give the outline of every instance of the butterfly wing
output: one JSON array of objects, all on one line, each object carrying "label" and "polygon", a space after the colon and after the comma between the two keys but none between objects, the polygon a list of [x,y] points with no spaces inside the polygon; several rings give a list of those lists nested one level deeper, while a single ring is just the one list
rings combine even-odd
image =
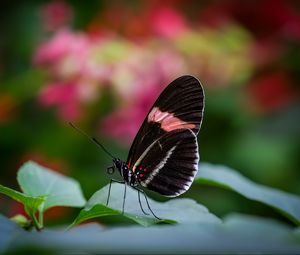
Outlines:
[{"label": "butterfly wing", "polygon": [[154,141],[142,155],[134,165],[138,180],[142,186],[166,196],[177,196],[189,189],[196,174],[198,169],[199,156],[198,151],[197,138],[191,129],[177,129],[167,133],[158,139]]},{"label": "butterfly wing", "polygon": [[[160,95],[150,110],[145,119],[136,136],[130,149],[127,161],[127,166],[135,172],[142,158],[151,158],[151,154],[156,155],[158,160],[163,160],[163,155],[160,156],[155,154],[151,146],[157,149],[157,145],[152,144],[156,141],[160,144],[165,144],[166,152],[169,147],[167,146],[175,145],[182,140],[185,140],[187,135],[196,137],[199,131],[203,117],[204,101],[204,92],[199,80],[192,76],[187,75],[178,78],[169,84]],[[152,164],[148,171],[154,171],[156,166]],[[159,190],[155,190],[163,195],[168,193]],[[171,153],[173,154],[184,145],[180,145],[176,150]],[[150,189],[151,186],[148,180],[148,184],[143,184]],[[197,154],[194,158],[198,156],[198,148],[196,152],[195,150],[192,152]],[[179,171],[173,168],[174,174]],[[197,146],[196,142],[189,142],[192,144]],[[159,169],[162,174],[164,167]],[[173,143],[167,141],[172,138]],[[174,155],[171,157],[175,160]],[[178,130],[186,130],[183,132]]]}]

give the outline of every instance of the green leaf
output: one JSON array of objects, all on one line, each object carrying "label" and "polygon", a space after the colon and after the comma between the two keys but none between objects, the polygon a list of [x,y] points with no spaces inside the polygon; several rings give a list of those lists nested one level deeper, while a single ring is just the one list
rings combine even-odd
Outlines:
[{"label": "green leaf", "polygon": [[25,228],[25,229],[30,227],[31,225],[32,227],[32,223],[31,220],[27,219],[24,215],[20,214],[18,214],[10,218],[10,220],[16,223],[23,228]]},{"label": "green leaf", "polygon": [[[293,228],[276,221],[257,217],[253,217],[241,215],[229,215],[222,223],[204,222],[189,224],[163,225],[157,225],[146,228],[139,226],[104,228],[97,224],[85,224],[74,228],[68,231],[60,230],[48,230],[41,232],[35,232],[17,235],[11,242],[15,244],[8,246],[10,251],[14,251],[16,255],[18,251],[23,251],[27,248],[37,248],[60,253],[66,253],[70,254],[77,253],[108,254],[217,254],[300,254],[300,243],[297,239],[298,235]],[[6,231],[0,228],[0,236],[2,231]],[[1,228],[1,216],[0,218],[0,226]]]},{"label": "green leaf", "polygon": [[296,224],[299,225],[300,223],[300,198],[297,196],[289,193],[265,186],[255,183],[243,176],[239,173],[225,166],[219,165],[215,165],[204,163],[200,164],[199,171],[196,180],[196,182],[220,187],[232,190],[240,194],[249,199],[257,201],[263,203],[272,207],[276,209]]},{"label": "green leaf", "polygon": [[[219,223],[220,219],[208,212],[207,208],[190,199],[173,199],[163,203],[160,203],[148,198],[149,203],[151,208],[156,215],[163,220],[159,220],[153,217],[148,209],[143,195],[141,193],[141,199],[144,210],[150,214],[148,215],[144,215],[140,208],[138,200],[138,192],[128,186],[126,196],[126,202],[124,216],[144,226],[148,226],[159,222],[174,223],[197,223],[202,222]],[[107,198],[109,185],[106,186],[98,191],[90,198],[85,207],[79,214],[72,225],[77,224],[91,218],[113,215],[120,215],[122,210],[124,187],[122,184],[112,183],[110,199],[108,207],[105,206]]]},{"label": "green leaf", "polygon": [[17,179],[22,190],[26,195],[33,196],[45,196],[45,202],[43,206],[44,207],[39,210],[44,211],[50,207],[59,206],[82,207],[86,202],[81,190],[79,183],[73,179],[62,175],[39,165],[30,161],[25,163],[18,172]]},{"label": "green leaf", "polygon": [[0,193],[4,194],[21,203],[24,205],[26,210],[29,215],[32,215],[36,213],[40,205],[45,201],[45,197],[41,196],[33,196],[27,195],[7,187],[0,185]]}]

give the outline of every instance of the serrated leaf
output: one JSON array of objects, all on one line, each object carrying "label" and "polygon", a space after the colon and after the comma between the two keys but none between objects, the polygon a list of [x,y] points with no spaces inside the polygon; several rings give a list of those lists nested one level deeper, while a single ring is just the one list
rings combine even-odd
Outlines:
[{"label": "serrated leaf", "polygon": [[4,194],[21,203],[24,205],[27,212],[30,215],[34,214],[38,209],[41,204],[45,201],[45,197],[41,196],[36,196],[38,197],[28,195],[4,186],[2,185],[0,185],[0,193]]},{"label": "serrated leaf", "polygon": [[82,207],[86,202],[81,190],[79,183],[75,180],[69,177],[64,176],[47,168],[41,166],[33,162],[29,161],[22,166],[18,172],[17,179],[22,190],[26,195],[33,196],[45,196],[45,202],[42,211],[44,211],[50,207],[59,206]]},{"label": "serrated leaf", "polygon": [[300,199],[298,196],[273,188],[261,185],[254,182],[241,175],[241,174],[226,166],[204,163],[200,164],[198,174],[196,178],[196,182],[220,187],[232,190],[240,194],[249,199],[257,201],[263,203],[272,207],[276,209],[280,212],[285,216],[298,225],[300,224]]},{"label": "serrated leaf", "polygon": [[[189,199],[173,199],[163,203],[156,202],[148,197],[149,204],[154,213],[163,220],[159,220],[153,217],[148,209],[143,195],[141,193],[141,199],[144,210],[150,214],[148,215],[144,215],[140,208],[137,191],[127,186],[125,211],[124,216],[142,225],[147,226],[160,222],[173,223],[177,222],[180,223],[187,223],[208,222],[219,223],[220,219],[210,213],[207,208],[202,205],[198,204],[193,200]],[[78,215],[73,224],[78,224],[88,219],[111,215],[120,215],[122,210],[124,185],[115,183],[113,183],[111,189],[110,201],[107,208],[106,203],[108,192],[108,185],[98,191],[90,198],[85,207]]]}]

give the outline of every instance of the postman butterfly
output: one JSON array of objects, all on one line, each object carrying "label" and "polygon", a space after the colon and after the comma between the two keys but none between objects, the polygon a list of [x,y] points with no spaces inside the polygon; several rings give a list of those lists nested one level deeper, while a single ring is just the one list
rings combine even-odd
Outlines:
[{"label": "postman butterfly", "polygon": [[176,79],[165,88],[150,109],[143,122],[131,146],[126,162],[120,159],[115,157],[104,148],[95,138],[90,138],[95,142],[113,158],[113,165],[107,168],[107,172],[112,175],[116,168],[122,178],[122,181],[111,179],[108,192],[107,205],[109,204],[109,200],[111,189],[111,185],[114,181],[125,185],[122,212],[124,212],[127,185],[137,190],[139,203],[143,213],[147,214],[143,209],[140,198],[140,193],[143,193],[149,210],[155,218],[161,219],[155,215],[150,206],[143,188],[148,189],[168,197],[175,197],[180,195],[187,191],[190,187],[198,170],[199,156],[197,138],[202,122],[204,109],[204,93],[202,85],[198,79],[189,75],[185,75]]}]

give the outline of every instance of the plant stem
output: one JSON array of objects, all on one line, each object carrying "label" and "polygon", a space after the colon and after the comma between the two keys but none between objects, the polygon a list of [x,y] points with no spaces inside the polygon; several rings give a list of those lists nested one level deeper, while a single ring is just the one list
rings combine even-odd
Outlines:
[{"label": "plant stem", "polygon": [[43,215],[44,217],[44,212],[43,211],[39,211],[39,223],[41,227],[42,229],[43,227],[44,223],[44,219]]},{"label": "plant stem", "polygon": [[36,214],[31,214],[31,217],[33,221],[35,227],[39,232],[41,230],[43,226],[39,223],[35,215]]}]

